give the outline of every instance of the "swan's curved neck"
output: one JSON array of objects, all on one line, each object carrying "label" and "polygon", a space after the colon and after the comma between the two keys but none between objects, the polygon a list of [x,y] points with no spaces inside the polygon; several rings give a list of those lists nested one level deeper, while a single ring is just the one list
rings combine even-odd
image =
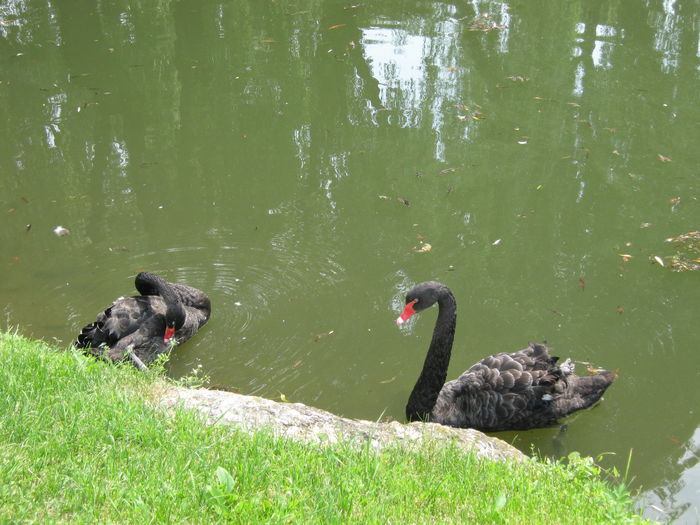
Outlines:
[{"label": "swan's curved neck", "polygon": [[160,289],[160,295],[166,304],[166,312],[165,314],[166,322],[169,326],[174,325],[175,329],[180,329],[183,325],[185,323],[186,315],[185,309],[178,295],[171,286],[167,286]]},{"label": "swan's curved neck", "polygon": [[409,398],[406,408],[406,415],[408,420],[422,420],[427,421],[446,379],[452,348],[456,323],[456,302],[450,290],[446,287],[440,290],[438,301],[439,311],[433,332],[431,343],[420,375]]},{"label": "swan's curved neck", "polygon": [[180,297],[175,288],[172,284],[154,274],[147,272],[142,272],[136,277],[135,284],[138,291],[143,295],[157,295],[163,298],[166,305],[166,310],[165,317],[167,325],[174,325],[177,330],[184,324],[186,317],[186,313]]}]

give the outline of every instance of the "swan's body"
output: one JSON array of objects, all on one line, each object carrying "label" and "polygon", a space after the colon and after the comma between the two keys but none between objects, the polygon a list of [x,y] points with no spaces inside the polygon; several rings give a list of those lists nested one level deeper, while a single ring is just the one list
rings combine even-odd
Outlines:
[{"label": "swan's body", "polygon": [[531,343],[528,348],[514,353],[500,353],[486,358],[472,366],[457,379],[445,383],[452,347],[456,322],[456,302],[449,288],[440,283],[432,281],[417,285],[406,295],[406,307],[396,323],[400,325],[412,315],[438,303],[439,311],[431,342],[422,371],[406,406],[406,419],[429,421],[455,427],[472,428],[484,431],[519,430],[553,425],[561,418],[595,403],[617,376],[612,372],[605,371],[589,376],[576,376],[573,372],[574,366],[569,359],[560,365],[556,364],[558,357],[551,357],[545,345]]},{"label": "swan's body", "polygon": [[132,297],[121,297],[114,301],[112,305],[99,314],[96,321],[84,327],[78,336],[75,346],[86,350],[88,353],[115,361],[120,361],[128,355],[139,368],[155,359],[159,355],[170,351],[172,347],[185,341],[191,337],[208,321],[211,311],[211,302],[204,292],[185,285],[169,283],[156,275],[148,272],[143,272],[136,275],[135,286],[141,295]]}]

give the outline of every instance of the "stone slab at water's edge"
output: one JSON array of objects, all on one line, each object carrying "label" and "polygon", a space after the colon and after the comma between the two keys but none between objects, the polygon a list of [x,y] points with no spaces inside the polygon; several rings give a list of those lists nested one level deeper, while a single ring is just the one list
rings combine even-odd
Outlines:
[{"label": "stone slab at water's edge", "polygon": [[344,418],[300,403],[281,403],[259,397],[214,390],[173,387],[167,389],[159,400],[160,405],[167,408],[181,407],[198,411],[205,416],[209,424],[231,424],[250,432],[265,429],[272,431],[276,436],[320,444],[344,441],[363,445],[369,441],[373,449],[378,450],[391,445],[420,445],[424,440],[439,441],[455,444],[458,448],[475,453],[479,457],[498,461],[507,460],[523,460],[526,456],[516,448],[503,441],[473,429],[458,429],[437,424],[416,422],[407,425],[395,421],[386,423]]}]

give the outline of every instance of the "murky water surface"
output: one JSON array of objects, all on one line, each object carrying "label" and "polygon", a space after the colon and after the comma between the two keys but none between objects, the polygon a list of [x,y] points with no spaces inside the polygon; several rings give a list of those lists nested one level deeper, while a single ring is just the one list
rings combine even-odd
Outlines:
[{"label": "murky water surface", "polygon": [[[0,5],[0,294],[3,326],[19,326],[21,333],[66,344],[115,297],[133,293],[133,276],[143,268],[208,291],[214,304],[213,318],[200,334],[173,353],[168,372],[178,378],[198,367],[217,385],[245,393],[303,402],[354,418],[400,418],[428,346],[436,311],[428,311],[401,331],[393,324],[406,290],[417,282],[436,278],[451,286],[459,302],[459,320],[450,378],[490,352],[518,350],[529,341],[547,340],[557,354],[621,372],[602,404],[569,420],[566,433],[556,429],[499,434],[524,450],[560,457],[576,449],[624,472],[631,451],[631,477],[649,518],[696,522],[700,503],[698,349],[699,272],[673,272],[656,261],[677,252],[666,239],[699,228],[699,9],[696,3],[623,1],[403,2],[278,1],[58,2],[11,0]],[[51,231],[60,224],[71,233],[60,238]]]}]

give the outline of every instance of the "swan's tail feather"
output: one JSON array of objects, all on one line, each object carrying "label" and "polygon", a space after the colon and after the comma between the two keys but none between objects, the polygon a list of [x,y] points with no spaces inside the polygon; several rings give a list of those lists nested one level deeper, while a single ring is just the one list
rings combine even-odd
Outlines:
[{"label": "swan's tail feather", "polygon": [[76,348],[85,349],[92,347],[96,332],[99,329],[97,321],[85,326],[78,335],[76,340],[74,344]]},{"label": "swan's tail feather", "polygon": [[615,380],[617,376],[616,372],[602,371],[599,373],[586,376],[579,376],[571,375],[567,377],[568,386],[567,392],[555,401],[556,411],[560,414],[556,417],[564,417],[569,414],[576,411],[587,408],[598,402],[606,390]]}]

